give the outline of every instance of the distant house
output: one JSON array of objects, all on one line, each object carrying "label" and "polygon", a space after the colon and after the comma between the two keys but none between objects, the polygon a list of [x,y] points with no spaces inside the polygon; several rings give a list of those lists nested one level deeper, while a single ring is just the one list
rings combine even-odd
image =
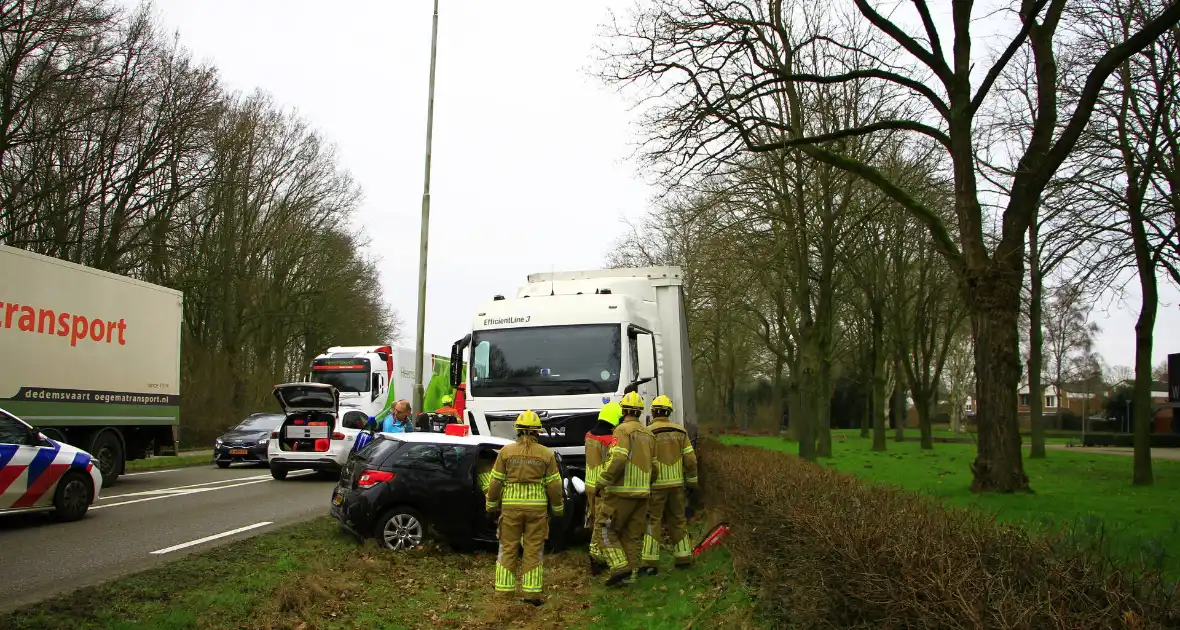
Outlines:
[{"label": "distant house", "polygon": [[[1155,410],[1153,421],[1153,433],[1171,433],[1173,429],[1173,410],[1163,405],[1169,402],[1169,387],[1167,382],[1153,381],[1151,395],[1153,406]],[[1134,380],[1123,380],[1111,386],[1107,393],[1108,397],[1113,397],[1118,390],[1134,388]]]},{"label": "distant house", "polygon": [[[1107,402],[1121,388],[1133,387],[1134,380],[1125,380],[1112,384],[1077,382],[1067,382],[1058,387],[1048,384],[1044,385],[1043,415],[1046,421],[1046,428],[1052,429],[1077,430],[1081,426],[1072,426],[1078,423],[1077,418],[1105,419]],[[1162,406],[1168,402],[1169,387],[1167,382],[1153,381],[1152,386],[1152,402],[1156,410],[1153,423],[1153,433],[1171,433],[1173,429],[1173,409]],[[1026,382],[1018,391],[1018,417],[1022,431],[1030,428],[1031,402],[1030,390]],[[973,399],[968,397],[965,408],[967,422],[973,423],[976,410]]]}]

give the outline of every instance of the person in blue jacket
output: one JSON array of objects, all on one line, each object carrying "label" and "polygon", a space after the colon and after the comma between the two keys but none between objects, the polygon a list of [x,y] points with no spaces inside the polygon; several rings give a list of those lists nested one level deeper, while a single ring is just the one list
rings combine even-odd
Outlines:
[{"label": "person in blue jacket", "polygon": [[393,433],[412,432],[414,431],[411,419],[411,411],[410,404],[405,399],[397,401],[394,406],[393,413],[385,417],[382,423],[381,432]]}]

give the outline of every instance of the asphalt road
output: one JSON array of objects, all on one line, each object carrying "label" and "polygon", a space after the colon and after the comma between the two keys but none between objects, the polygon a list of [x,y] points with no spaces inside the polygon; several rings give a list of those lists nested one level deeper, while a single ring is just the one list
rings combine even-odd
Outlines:
[{"label": "asphalt road", "polygon": [[114,487],[104,489],[98,502],[80,522],[56,523],[49,515],[31,514],[0,516],[0,611],[6,611],[69,591],[162,564],[182,556],[290,524],[327,514],[334,481],[324,480],[309,472],[293,471],[285,481],[274,481],[265,467],[233,467],[223,470],[210,466],[132,473],[121,476]]}]

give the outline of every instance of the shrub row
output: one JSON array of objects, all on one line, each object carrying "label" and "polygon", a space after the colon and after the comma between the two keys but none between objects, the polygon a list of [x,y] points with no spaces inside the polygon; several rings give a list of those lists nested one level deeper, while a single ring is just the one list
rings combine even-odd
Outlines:
[{"label": "shrub row", "polygon": [[871,484],[783,453],[753,447],[727,446],[705,437],[700,444],[705,500],[734,527],[728,541],[736,566],[758,591],[760,611],[778,626],[797,628],[900,628],[1045,629],[1180,628],[1180,610],[1163,580],[1151,575],[1134,577],[1099,553],[1083,551],[1059,537],[1031,533],[1022,527],[999,524],[976,511],[944,507],[933,499],[893,487]]}]

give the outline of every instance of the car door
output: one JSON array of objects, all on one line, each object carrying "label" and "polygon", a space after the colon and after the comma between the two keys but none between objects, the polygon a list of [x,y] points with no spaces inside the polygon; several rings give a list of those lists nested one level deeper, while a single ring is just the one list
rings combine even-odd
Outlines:
[{"label": "car door", "polygon": [[43,505],[52,498],[52,493],[48,492],[67,466],[51,466],[60,448],[54,443],[39,445],[35,443],[29,426],[4,412],[0,411],[0,509],[21,508]]},{"label": "car door", "polygon": [[478,459],[486,457],[494,462],[500,450],[501,446],[483,445],[474,450],[470,472],[473,491],[472,492],[469,522],[473,523],[472,536],[477,540],[489,542],[494,542],[498,540],[496,521],[496,515],[486,513],[486,497],[478,484],[476,464]]},{"label": "car door", "polygon": [[395,499],[414,505],[429,522],[449,537],[454,531],[463,529],[454,523],[456,514],[461,513],[467,497],[467,488],[444,462],[443,455],[443,445],[432,443],[409,444],[398,456],[392,467],[399,476],[404,475],[404,481],[397,484],[402,496]]}]

